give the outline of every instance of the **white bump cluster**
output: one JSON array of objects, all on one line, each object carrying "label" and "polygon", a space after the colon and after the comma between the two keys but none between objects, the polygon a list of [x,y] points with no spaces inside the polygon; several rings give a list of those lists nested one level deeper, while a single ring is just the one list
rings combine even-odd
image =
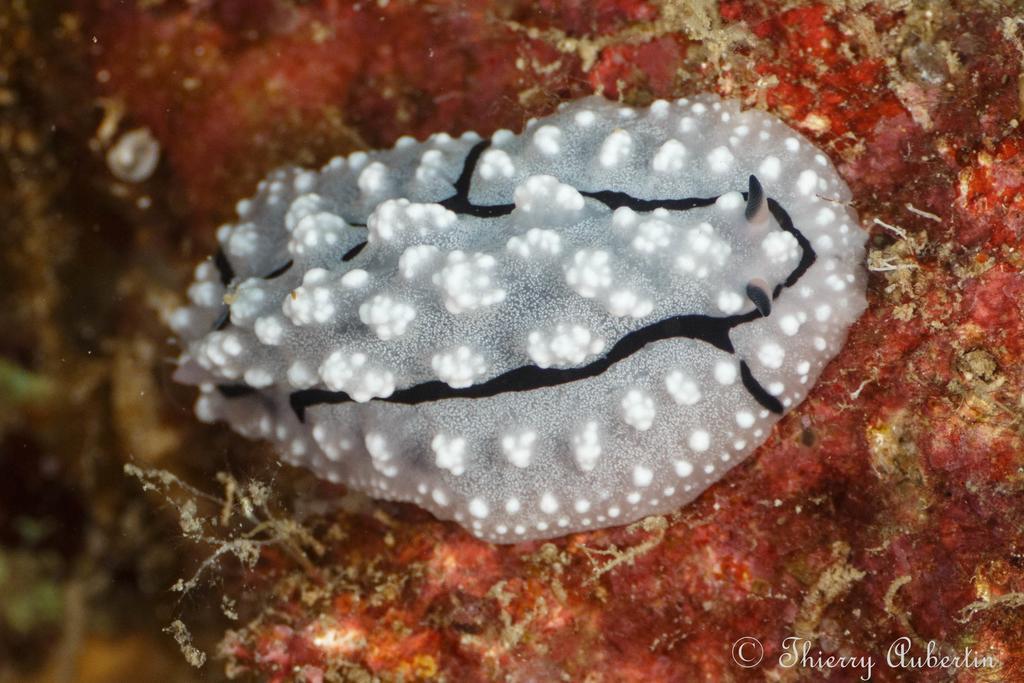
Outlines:
[{"label": "white bump cluster", "polygon": [[637,228],[636,234],[631,243],[632,247],[641,253],[652,254],[659,250],[667,247],[671,244],[676,228],[663,220],[653,219],[641,222]]},{"label": "white bump cluster", "polygon": [[778,231],[773,231],[766,236],[761,242],[761,247],[765,255],[771,263],[775,264],[793,262],[799,259],[800,253],[800,248],[796,238],[788,232]]},{"label": "white bump cluster", "polygon": [[610,265],[610,255],[606,250],[582,249],[573,254],[571,262],[566,266],[565,279],[569,286],[581,296],[588,298],[592,298],[608,289],[612,283],[612,273]]},{"label": "white bump cluster", "polygon": [[438,204],[413,203],[403,198],[381,202],[367,220],[368,240],[372,243],[385,243],[407,238],[420,239],[452,227],[457,223],[457,217],[455,213]]},{"label": "white bump cluster", "polygon": [[282,341],[284,336],[285,330],[284,326],[280,318],[276,316],[267,316],[256,319],[254,325],[254,331],[258,340],[263,344],[269,346],[278,346]]},{"label": "white bump cluster", "polygon": [[465,470],[466,458],[466,440],[462,437],[439,434],[432,439],[431,448],[435,455],[435,462],[437,467],[446,470],[457,476],[461,475]]},{"label": "white bump cluster", "polygon": [[376,194],[380,193],[386,189],[388,184],[388,169],[383,163],[376,161],[368,165],[358,176],[357,185],[361,192],[365,194]]},{"label": "white bump cluster", "polygon": [[615,129],[604,141],[601,146],[599,157],[601,165],[605,167],[614,167],[620,165],[630,156],[633,145],[633,141],[631,135],[626,131],[622,129]]},{"label": "white bump cluster", "polygon": [[601,455],[602,451],[598,429],[598,423],[594,421],[587,421],[572,437],[573,454],[577,465],[581,471],[588,472],[594,469]]},{"label": "white bump cluster", "polygon": [[284,219],[285,228],[289,232],[293,232],[302,220],[308,217],[321,214],[341,218],[334,213],[337,209],[334,202],[316,193],[307,193],[299,196],[291,203]]},{"label": "white bump cluster", "polygon": [[434,272],[436,266],[441,260],[441,251],[433,245],[420,244],[406,248],[398,259],[398,267],[403,277],[410,280],[425,274]]},{"label": "white bump cluster", "polygon": [[580,211],[584,205],[583,196],[572,186],[559,182],[556,177],[545,175],[538,175],[527,178],[523,184],[516,188],[514,195],[515,205],[518,211],[528,214],[556,211],[562,214],[573,214]]},{"label": "white bump cluster", "polygon": [[533,450],[537,437],[537,433],[532,430],[526,430],[515,433],[506,435],[502,437],[501,442],[502,451],[509,462],[519,468],[524,468],[529,467],[533,454]]},{"label": "white bump cluster", "polygon": [[386,476],[395,476],[399,469],[393,464],[394,454],[389,446],[387,438],[383,433],[374,431],[366,434],[364,438],[364,443],[371,459],[371,463],[375,470]]},{"label": "white bump cluster", "polygon": [[492,149],[487,151],[482,155],[479,170],[481,177],[486,180],[490,180],[500,178],[511,178],[515,172],[515,167],[511,159],[507,153],[502,150]]},{"label": "white bump cluster", "polygon": [[676,139],[670,139],[663,144],[657,151],[652,160],[652,166],[653,170],[659,173],[672,174],[678,174],[685,168],[687,151],[685,145]]},{"label": "white bump cluster", "polygon": [[708,162],[713,173],[723,174],[730,170],[734,162],[734,158],[732,153],[726,146],[720,146],[711,151],[708,155]]},{"label": "white bump cluster", "polygon": [[696,404],[701,399],[702,395],[699,387],[695,381],[679,370],[673,370],[666,376],[665,383],[666,389],[677,404],[683,406],[691,406]]},{"label": "white bump cluster", "polygon": [[611,315],[618,317],[630,317],[639,319],[649,315],[652,311],[654,306],[652,300],[629,289],[620,289],[607,292],[606,297],[606,308]]},{"label": "white bump cluster", "polygon": [[443,292],[445,306],[450,313],[458,314],[499,303],[505,299],[506,291],[496,283],[496,258],[490,254],[478,253],[468,254],[457,250],[448,254],[442,269],[433,276],[433,281]]},{"label": "white bump cluster", "polygon": [[246,349],[238,335],[230,332],[215,331],[207,335],[203,340],[197,351],[196,358],[200,366],[212,372],[215,376],[230,379],[236,379],[242,375],[243,354]]},{"label": "white bump cluster", "polygon": [[425,184],[432,182],[439,177],[443,177],[446,166],[444,154],[439,150],[435,149],[431,149],[424,152],[416,169],[415,174],[417,181]]},{"label": "white bump cluster", "polygon": [[288,244],[288,250],[292,255],[300,256],[315,250],[329,248],[342,242],[344,233],[348,230],[349,226],[341,217],[331,213],[319,212],[304,217],[297,223],[292,234],[292,238]]},{"label": "white bump cluster", "polygon": [[332,301],[333,296],[331,288],[328,283],[330,272],[320,268],[316,268],[307,272],[303,279],[303,284],[292,291],[285,297],[282,307],[283,313],[296,325],[307,325],[315,323],[326,323],[333,319],[336,310]]},{"label": "white bump cluster", "polygon": [[717,270],[723,267],[731,252],[731,246],[716,235],[713,227],[708,223],[701,223],[686,230],[684,240],[687,248],[676,257],[676,266],[682,272],[695,275],[699,278],[706,278],[713,270]]},{"label": "white bump cluster", "polygon": [[394,375],[390,371],[374,368],[369,362],[366,354],[359,352],[349,353],[335,350],[320,366],[319,375],[327,387],[334,391],[342,391],[348,393],[356,402],[366,402],[373,398],[389,396],[395,390]]},{"label": "white bump cluster", "polygon": [[551,331],[532,330],[527,337],[527,352],[531,360],[541,368],[560,367],[570,367],[580,364],[589,357],[600,352],[605,346],[605,341],[596,336],[589,330],[579,325],[558,323]]},{"label": "white bump cluster", "polygon": [[639,431],[645,431],[652,426],[656,413],[654,399],[641,390],[632,389],[625,396],[621,402],[625,422],[632,427]]},{"label": "white bump cluster", "polygon": [[532,228],[523,235],[510,237],[506,245],[508,251],[523,258],[532,258],[539,255],[553,256],[561,252],[561,239],[557,232],[548,229]]},{"label": "white bump cluster", "polygon": [[548,156],[558,155],[562,148],[561,146],[562,132],[558,127],[550,125],[546,125],[541,127],[534,133],[533,140],[534,144],[540,152]]},{"label": "white bump cluster", "polygon": [[454,388],[464,388],[470,386],[487,372],[486,363],[482,355],[465,346],[460,346],[455,349],[434,355],[431,360],[431,366],[439,379]]},{"label": "white bump cluster", "polygon": [[253,322],[264,308],[269,299],[261,279],[251,278],[239,284],[230,303],[230,310],[231,320],[235,325],[245,326]]},{"label": "white bump cluster", "polygon": [[236,227],[231,231],[227,241],[226,250],[232,256],[240,259],[250,257],[256,254],[260,247],[261,236],[258,226],[252,223],[245,223]]},{"label": "white bump cluster", "polygon": [[372,329],[378,338],[384,341],[398,337],[404,334],[409,324],[416,316],[416,310],[409,305],[394,300],[390,296],[377,294],[359,306],[359,317],[362,322]]},{"label": "white bump cluster", "polygon": [[223,301],[225,290],[223,286],[217,279],[217,270],[211,262],[207,261],[197,266],[194,273],[195,279],[188,289],[187,294],[190,301],[196,306],[202,308],[211,308],[219,306]]}]

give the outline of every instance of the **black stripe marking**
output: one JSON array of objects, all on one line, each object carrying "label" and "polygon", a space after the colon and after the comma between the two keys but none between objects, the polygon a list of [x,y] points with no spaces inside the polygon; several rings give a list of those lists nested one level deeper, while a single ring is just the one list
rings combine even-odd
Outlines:
[{"label": "black stripe marking", "polygon": [[440,202],[440,205],[458,214],[484,218],[492,218],[504,215],[510,214],[514,208],[514,204],[509,204],[486,206],[480,206],[472,204],[469,199],[470,183],[478,161],[481,155],[491,142],[485,138],[473,146],[464,161],[463,168],[458,179],[454,183],[455,194],[447,199]]},{"label": "black stripe marking", "polygon": [[356,257],[367,245],[365,241],[358,244],[351,249],[342,256],[342,261],[345,262],[349,261]]},{"label": "black stripe marking", "polygon": [[[650,343],[671,338],[690,338],[704,341],[728,353],[735,352],[728,335],[731,328],[760,316],[755,310],[743,315],[721,318],[699,315],[683,315],[667,318],[625,335],[603,356],[584,366],[572,368],[541,368],[535,365],[528,365],[515,368],[482,383],[458,389],[436,380],[396,391],[386,398],[373,399],[383,402],[410,405],[455,398],[488,398],[503,393],[527,391],[554,386],[598,376],[614,364],[634,354]],[[347,393],[318,389],[310,389],[291,393],[290,403],[297,416],[303,421],[306,408],[320,404],[339,404],[353,401]]]},{"label": "black stripe marking", "polygon": [[212,326],[214,330],[219,331],[227,327],[230,322],[230,311],[229,307],[225,305]]},{"label": "black stripe marking", "polygon": [[635,198],[623,192],[603,190],[594,192],[580,191],[580,195],[598,200],[613,210],[623,207],[627,207],[637,212],[650,212],[660,208],[675,211],[684,211],[709,206],[715,203],[719,197],[701,198],[689,198],[665,200],[648,200]]},{"label": "black stripe marking", "polygon": [[780,414],[784,413],[784,408],[781,402],[762,387],[760,383],[754,377],[745,360],[740,360],[740,366],[741,378],[744,386],[754,399],[758,401],[762,406],[773,413]]},{"label": "black stripe marking", "polygon": [[221,282],[226,288],[234,278],[235,273],[222,248],[219,247],[214,257],[214,262],[220,276]]},{"label": "black stripe marking", "polygon": [[271,280],[276,278],[282,275],[290,269],[293,264],[293,260],[290,260],[284,264],[267,275],[263,276],[263,279],[267,280]]},{"label": "black stripe marking", "polygon": [[757,215],[765,198],[763,188],[760,183],[754,175],[750,175],[748,182],[749,186],[745,211],[745,217],[748,222],[753,220]]},{"label": "black stripe marking", "polygon": [[233,384],[229,385],[218,385],[217,390],[227,399],[238,398],[254,394],[258,392],[258,390],[250,386],[241,384]]},{"label": "black stripe marking", "polygon": [[771,312],[771,304],[772,300],[769,296],[768,292],[759,285],[752,282],[747,284],[745,291],[747,296],[763,317],[768,317]]}]

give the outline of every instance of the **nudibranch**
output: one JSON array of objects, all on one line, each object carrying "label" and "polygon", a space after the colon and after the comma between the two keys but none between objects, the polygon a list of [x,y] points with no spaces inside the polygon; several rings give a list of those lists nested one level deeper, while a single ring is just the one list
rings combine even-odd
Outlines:
[{"label": "nudibranch", "polygon": [[413,502],[489,541],[507,543],[620,524],[677,508],[694,498],[765,441],[778,418],[804,398],[865,307],[864,234],[849,203],[849,190],[824,154],[774,116],[709,94],[637,109],[589,96],[527,124],[523,133],[434,135],[424,142],[402,137],[391,149],[336,157],[319,171],[281,168],[260,183],[255,197],[238,203],[238,222],[219,228],[219,252],[196,268],[189,306],[174,311],[169,321],[183,342],[176,379],[200,387],[195,413],[204,421],[224,420],[243,435],[274,441],[283,459],[378,498]]}]

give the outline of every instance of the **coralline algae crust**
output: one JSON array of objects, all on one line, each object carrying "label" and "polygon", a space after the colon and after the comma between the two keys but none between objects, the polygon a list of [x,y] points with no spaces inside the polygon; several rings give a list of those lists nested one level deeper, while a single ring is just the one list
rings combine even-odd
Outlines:
[{"label": "coralline algae crust", "polygon": [[572,102],[517,134],[500,130],[484,141],[475,134],[399,140],[393,149],[335,158],[318,172],[286,167],[261,182],[255,198],[238,203],[239,222],[219,229],[219,254],[197,266],[189,305],[170,316],[184,346],[176,378],[201,388],[195,411],[205,421],[224,420],[243,435],[275,441],[283,459],[380,498],[411,501],[491,542],[515,542],[622,523],[674,509],[694,498],[763,442],[780,416],[803,399],[865,306],[864,240],[846,186],[823,153],[776,118],[709,94],[634,110],[594,97]]}]

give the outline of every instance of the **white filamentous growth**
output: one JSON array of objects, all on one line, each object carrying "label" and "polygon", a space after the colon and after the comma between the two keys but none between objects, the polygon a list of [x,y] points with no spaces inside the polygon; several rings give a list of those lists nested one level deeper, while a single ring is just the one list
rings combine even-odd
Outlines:
[{"label": "white filamentous growth", "polygon": [[[574,102],[517,134],[499,130],[467,165],[480,136],[436,134],[423,143],[405,138],[392,149],[337,157],[319,171],[283,168],[260,183],[256,197],[239,203],[239,220],[218,230],[222,255],[197,267],[188,305],[168,317],[184,344],[176,378],[201,388],[196,413],[205,421],[223,420],[246,436],[274,441],[283,459],[380,498],[414,502],[490,541],[512,542],[619,524],[676,508],[697,496],[764,441],[780,415],[803,400],[865,306],[864,235],[847,203],[849,192],[827,157],[777,118],[707,94],[637,110],[592,97]],[[674,318],[732,320],[725,343],[695,334],[671,334],[633,346],[619,341],[643,339],[662,321]],[[471,170],[468,194],[450,202],[465,165]],[[689,198],[707,199],[690,209],[664,203]],[[747,199],[758,196],[752,174],[773,204]],[[782,207],[793,225],[783,225],[769,206]],[[610,195],[631,198],[616,209]],[[489,213],[471,207],[505,207]]]}]

